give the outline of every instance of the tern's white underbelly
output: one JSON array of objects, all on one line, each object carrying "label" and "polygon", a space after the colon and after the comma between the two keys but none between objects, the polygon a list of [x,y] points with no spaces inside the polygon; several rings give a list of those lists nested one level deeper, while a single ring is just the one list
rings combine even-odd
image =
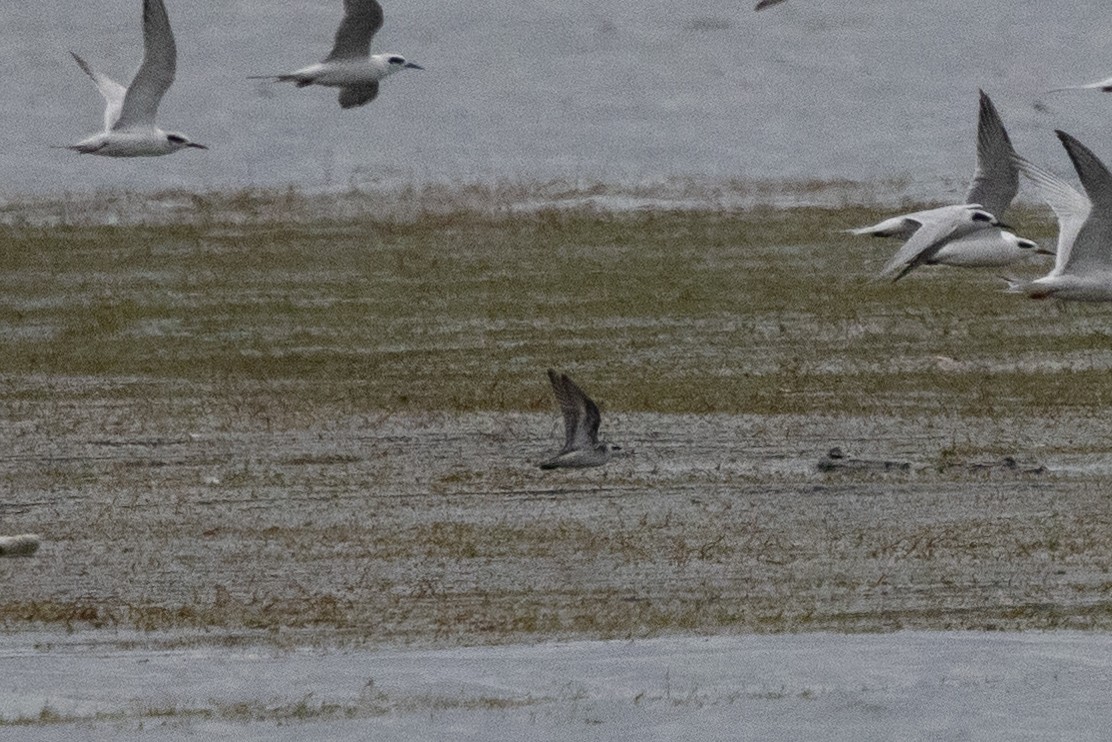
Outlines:
[{"label": "tern's white underbelly", "polygon": [[77,143],[74,148],[86,153],[112,157],[131,157],[156,156],[170,154],[177,149],[168,142],[164,133],[157,129],[144,130],[112,131],[95,135]]},{"label": "tern's white underbelly", "polygon": [[962,267],[1002,267],[1035,257],[1034,248],[1020,248],[1016,239],[999,228],[993,227],[948,242],[937,252],[929,262]]},{"label": "tern's white underbelly", "polygon": [[320,63],[291,73],[290,77],[311,82],[318,85],[337,87],[354,87],[379,81],[386,76],[385,71],[372,60],[355,60],[351,61]]},{"label": "tern's white underbelly", "polygon": [[1070,301],[1103,302],[1112,301],[1112,273],[1103,272],[1081,275],[1066,274],[1058,276],[1050,275],[1028,283],[1024,288],[1027,294],[1035,298],[1053,297],[1058,299]]}]

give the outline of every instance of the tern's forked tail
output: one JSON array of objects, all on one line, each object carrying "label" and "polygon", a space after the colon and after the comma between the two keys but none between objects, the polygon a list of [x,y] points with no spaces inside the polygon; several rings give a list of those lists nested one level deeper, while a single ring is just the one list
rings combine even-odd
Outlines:
[{"label": "tern's forked tail", "polygon": [[245,79],[254,80],[268,80],[274,82],[294,82],[299,87],[305,87],[313,84],[314,78],[307,78],[302,75],[287,73],[272,75],[263,75],[249,76]]},{"label": "tern's forked tail", "polygon": [[83,154],[94,154],[105,146],[105,143],[80,143],[71,145],[48,145],[52,149],[61,149],[73,151]]},{"label": "tern's forked tail", "polygon": [[1055,295],[1055,290],[1039,281],[1027,281],[1001,276],[1007,282],[1007,286],[1004,290],[1005,293],[1013,293],[1022,294],[1031,299],[1040,300],[1046,299]]}]

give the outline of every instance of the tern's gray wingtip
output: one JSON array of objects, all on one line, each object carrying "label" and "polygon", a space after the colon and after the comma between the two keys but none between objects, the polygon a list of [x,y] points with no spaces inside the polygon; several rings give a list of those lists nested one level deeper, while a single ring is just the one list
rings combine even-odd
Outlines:
[{"label": "tern's gray wingtip", "polygon": [[71,56],[81,69],[87,74],[91,76],[93,75],[91,68],[85,60],[74,51],[70,50],[69,52]]},{"label": "tern's gray wingtip", "polygon": [[996,113],[996,108],[989,95],[983,90],[979,90],[979,107],[987,112]]}]

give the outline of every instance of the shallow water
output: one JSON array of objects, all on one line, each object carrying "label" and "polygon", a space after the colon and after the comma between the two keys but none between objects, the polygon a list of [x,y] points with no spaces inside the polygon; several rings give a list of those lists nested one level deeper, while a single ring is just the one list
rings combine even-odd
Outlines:
[{"label": "shallow water", "polygon": [[386,6],[387,20],[374,48],[403,53],[428,69],[406,72],[384,82],[381,97],[363,110],[341,112],[333,92],[246,81],[246,74],[276,72],[317,60],[329,49],[340,2],[232,0],[218,3],[168,3],[179,46],[179,75],[159,114],[161,123],[213,147],[149,161],[109,161],[46,148],[75,141],[98,128],[103,107],[94,89],[66,52],[72,48],[105,72],[126,82],[140,59],[139,1],[92,0],[74,5],[10,4],[0,10],[0,64],[3,68],[5,146],[0,151],[0,195],[113,188],[196,189],[293,184],[309,188],[400,182],[564,178],[639,183],[692,174],[708,178],[897,180],[890,189],[941,200],[960,193],[971,170],[977,87],[993,95],[1019,149],[1063,172],[1070,168],[1051,131],[1063,127],[1097,148],[1112,135],[1111,98],[1094,93],[1047,98],[1047,113],[1034,109],[1040,91],[1060,84],[1101,79],[1112,72],[1105,41],[1107,10],[1098,4],[1061,5],[1031,0],[1003,3],[801,0],[756,15],[750,5],[703,0],[678,6],[660,0],[550,4],[491,1],[455,7],[423,0]]},{"label": "shallow water", "polygon": [[0,721],[24,719],[17,736],[24,740],[148,738],[162,740],[234,737],[239,740],[365,739],[570,740],[674,740],[863,739],[1102,740],[1108,712],[1109,637],[1096,634],[925,633],[913,632],[862,636],[830,634],[661,639],[648,641],[586,642],[441,650],[340,648],[284,652],[258,646],[165,650],[158,643],[189,635],[77,632],[0,637],[0,658],[14,690],[0,694]]}]

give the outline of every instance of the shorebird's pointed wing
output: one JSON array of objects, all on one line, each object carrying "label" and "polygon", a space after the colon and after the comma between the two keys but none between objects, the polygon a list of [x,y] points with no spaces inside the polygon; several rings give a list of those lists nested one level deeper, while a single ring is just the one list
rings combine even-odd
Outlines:
[{"label": "shorebird's pointed wing", "polygon": [[339,101],[341,108],[346,109],[363,105],[371,101],[377,96],[379,89],[378,81],[359,86],[342,88],[339,94]]},{"label": "shorebird's pointed wing", "polygon": [[1102,161],[1090,150],[1073,137],[1059,130],[1057,134],[1072,160],[1091,206],[1087,218],[1081,226],[1069,255],[1068,267],[1071,272],[1084,273],[1112,270],[1112,175]]},{"label": "shorebird's pointed wing", "polygon": [[565,443],[560,453],[576,450],[597,447],[597,436],[601,418],[598,408],[595,404],[566,374],[558,374],[550,368],[548,374],[554,393],[563,415],[565,426]]},{"label": "shorebird's pointed wing", "polygon": [[98,90],[106,101],[106,107],[104,115],[104,131],[109,131],[119,117],[127,89],[107,76],[94,70],[89,64],[78,55],[71,51],[71,55],[79,66],[93,81]]},{"label": "shorebird's pointed wing", "polygon": [[334,46],[324,61],[365,58],[369,56],[370,44],[373,37],[383,24],[383,11],[377,0],[344,0],[345,15],[335,35]]},{"label": "shorebird's pointed wing", "polygon": [[926,262],[948,242],[957,237],[990,225],[988,221],[979,224],[971,220],[970,213],[979,211],[979,204],[944,207],[927,212],[918,212],[921,225],[881,270],[881,276],[896,281],[918,266]]},{"label": "shorebird's pointed wing", "polygon": [[1018,192],[1018,170],[1012,159],[1014,148],[991,99],[981,90],[978,128],[977,163],[973,178],[965,198],[966,203],[983,205],[984,209],[1000,219]]},{"label": "shorebird's pointed wing", "polygon": [[577,447],[592,448],[598,446],[598,433],[601,421],[600,411],[595,403],[565,374],[563,378],[565,389],[570,397],[574,399],[579,411],[575,436]]},{"label": "shorebird's pointed wing", "polygon": [[577,404],[567,393],[564,386],[564,381],[566,377],[558,374],[552,369],[548,369],[547,373],[556,399],[561,411],[564,423],[565,433],[565,442],[560,454],[574,448],[575,432],[578,426],[579,409]]},{"label": "shorebird's pointed wing", "polygon": [[1055,265],[1050,275],[1060,275],[1072,261],[1072,254],[1076,240],[1092,209],[1092,204],[1089,198],[1079,192],[1064,180],[1045,169],[1017,155],[1013,155],[1013,159],[1019,169],[1035,186],[1041,197],[1054,212],[1059,222],[1059,231]]},{"label": "shorebird's pointed wing", "polygon": [[144,54],[142,63],[125,95],[120,114],[112,129],[119,130],[137,126],[154,125],[157,111],[160,101],[173,82],[176,69],[176,48],[168,17],[163,0],[144,0],[143,12]]},{"label": "shorebird's pointed wing", "polygon": [[785,1],[783,0],[759,0],[755,7],[756,12],[764,9],[778,4]]}]

